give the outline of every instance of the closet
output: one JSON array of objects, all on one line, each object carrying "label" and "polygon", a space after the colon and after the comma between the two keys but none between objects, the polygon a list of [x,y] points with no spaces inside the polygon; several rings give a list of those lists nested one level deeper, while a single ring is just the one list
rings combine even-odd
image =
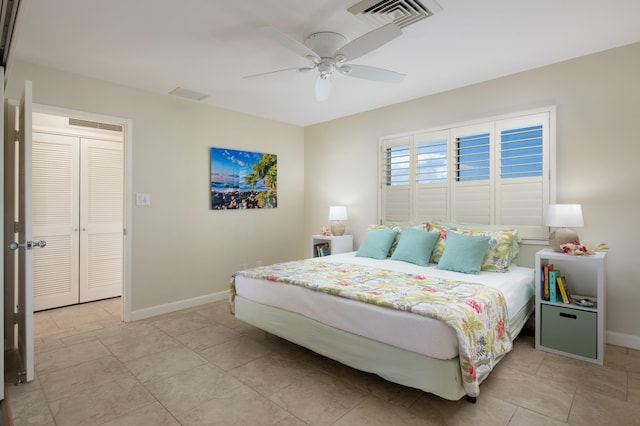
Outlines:
[{"label": "closet", "polygon": [[33,281],[34,311],[114,297],[122,295],[124,242],[123,227],[124,198],[124,134],[122,126],[38,113],[33,113],[32,183],[33,239],[47,241],[46,249],[33,252]]}]

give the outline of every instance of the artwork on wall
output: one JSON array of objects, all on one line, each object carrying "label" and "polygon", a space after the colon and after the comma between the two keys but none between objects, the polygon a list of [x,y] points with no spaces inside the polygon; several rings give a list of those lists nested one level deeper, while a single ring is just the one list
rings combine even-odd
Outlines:
[{"label": "artwork on wall", "polygon": [[277,155],[247,151],[242,151],[215,147],[210,149],[210,182],[211,210],[223,210],[273,208],[277,208]]}]

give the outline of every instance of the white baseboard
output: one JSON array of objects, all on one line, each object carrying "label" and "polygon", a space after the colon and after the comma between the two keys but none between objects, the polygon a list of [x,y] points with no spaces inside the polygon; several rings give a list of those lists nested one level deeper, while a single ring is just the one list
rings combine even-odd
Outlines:
[{"label": "white baseboard", "polygon": [[223,292],[209,294],[204,296],[200,296],[195,298],[187,299],[162,305],[132,311],[131,316],[131,320],[134,321],[148,318],[180,310],[194,307],[214,302],[228,299],[229,295],[229,291],[221,291]]},{"label": "white baseboard", "polygon": [[608,331],[606,334],[606,343],[609,344],[628,348],[638,350],[640,350],[640,336],[631,335]]}]

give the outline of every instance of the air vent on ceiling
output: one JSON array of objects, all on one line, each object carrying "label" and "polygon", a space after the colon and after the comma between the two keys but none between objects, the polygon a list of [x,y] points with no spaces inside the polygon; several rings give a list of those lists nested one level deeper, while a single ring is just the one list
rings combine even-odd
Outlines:
[{"label": "air vent on ceiling", "polygon": [[403,28],[428,17],[432,16],[443,9],[433,0],[363,0],[348,9],[348,11],[366,21],[372,23],[377,27],[383,25],[393,22],[399,27]]},{"label": "air vent on ceiling", "polygon": [[206,98],[209,95],[202,93],[198,92],[180,87],[177,87],[170,92],[170,94],[188,99],[193,100],[200,101]]},{"label": "air vent on ceiling", "polygon": [[115,124],[107,123],[102,123],[93,121],[74,118],[68,118],[68,126],[76,126],[88,128],[107,130],[112,131],[119,132],[123,132],[123,126]]}]

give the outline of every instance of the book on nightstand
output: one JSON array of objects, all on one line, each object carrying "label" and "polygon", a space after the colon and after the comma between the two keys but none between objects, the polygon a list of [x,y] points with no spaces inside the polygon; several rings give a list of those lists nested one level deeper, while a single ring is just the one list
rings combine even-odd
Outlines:
[{"label": "book on nightstand", "polygon": [[549,271],[553,270],[554,268],[553,264],[548,264],[543,266],[542,281],[543,279],[542,286],[543,300],[549,301],[550,299],[550,294],[549,275]]},{"label": "book on nightstand", "polygon": [[567,304],[571,303],[570,294],[569,290],[567,286],[566,279],[564,276],[560,276],[556,278],[558,288],[561,294],[562,300],[563,303]]},{"label": "book on nightstand", "polygon": [[315,253],[316,253],[316,257],[321,257],[326,256],[331,254],[330,251],[330,247],[328,242],[324,242],[326,243],[319,243],[314,245]]},{"label": "book on nightstand", "polygon": [[561,276],[561,272],[558,270],[551,270],[548,272],[549,280],[549,302],[563,302],[561,294],[558,290],[557,278]]}]

